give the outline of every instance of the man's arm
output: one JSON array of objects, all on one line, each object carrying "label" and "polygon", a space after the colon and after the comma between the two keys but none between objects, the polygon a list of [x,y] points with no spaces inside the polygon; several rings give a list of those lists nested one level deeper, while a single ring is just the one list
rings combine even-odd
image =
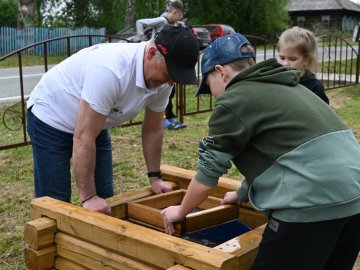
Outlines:
[{"label": "man's arm", "polygon": [[94,179],[94,175],[96,159],[96,139],[103,128],[106,118],[107,117],[91,109],[89,105],[85,101],[81,100],[79,106],[76,126],[73,139],[73,155],[72,155],[74,171],[79,192],[80,199],[83,203],[84,208],[103,213],[110,214],[110,209],[105,200],[96,196],[96,189]]},{"label": "man's arm", "polygon": [[[145,161],[147,166],[148,172],[155,172],[160,170],[161,157],[163,136],[163,128],[162,123],[164,112],[155,112],[146,107],[145,112],[144,120],[142,126],[142,141],[143,153]],[[151,177],[150,179],[153,192],[157,194],[160,193],[171,191],[171,187],[161,180],[161,178],[155,177]]]}]

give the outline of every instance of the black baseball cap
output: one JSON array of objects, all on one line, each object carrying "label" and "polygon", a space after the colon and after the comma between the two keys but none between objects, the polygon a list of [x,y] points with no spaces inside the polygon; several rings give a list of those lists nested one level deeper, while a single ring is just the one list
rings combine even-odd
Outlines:
[{"label": "black baseball cap", "polygon": [[166,25],[157,35],[155,38],[155,44],[160,53],[164,56],[168,72],[172,80],[180,84],[197,84],[197,78],[195,68],[199,55],[199,47],[198,42],[195,36],[189,28],[181,26]]}]

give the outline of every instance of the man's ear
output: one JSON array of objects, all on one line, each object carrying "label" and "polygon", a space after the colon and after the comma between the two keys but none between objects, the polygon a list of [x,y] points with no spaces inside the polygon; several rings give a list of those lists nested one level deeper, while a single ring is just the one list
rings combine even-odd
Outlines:
[{"label": "man's ear", "polygon": [[149,60],[150,60],[155,56],[157,48],[153,46],[149,47],[149,48],[146,54],[146,58]]}]

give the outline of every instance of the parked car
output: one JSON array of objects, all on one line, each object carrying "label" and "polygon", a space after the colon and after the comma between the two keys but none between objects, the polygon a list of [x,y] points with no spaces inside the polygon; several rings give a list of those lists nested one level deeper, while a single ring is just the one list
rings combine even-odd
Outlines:
[{"label": "parked car", "polygon": [[211,39],[210,33],[205,27],[196,25],[192,25],[194,26],[188,26],[192,31],[196,37],[198,41],[200,49],[204,49],[205,48],[210,44],[212,40]]},{"label": "parked car", "polygon": [[225,24],[205,24],[207,25],[202,25],[210,32],[210,36],[212,41],[224,35],[231,34],[235,33],[236,32],[233,27],[230,26]]}]

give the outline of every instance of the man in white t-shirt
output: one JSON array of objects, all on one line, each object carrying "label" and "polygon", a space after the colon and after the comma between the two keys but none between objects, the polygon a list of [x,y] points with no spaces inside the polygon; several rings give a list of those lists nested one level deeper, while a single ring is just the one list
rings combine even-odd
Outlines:
[{"label": "man in white t-shirt", "polygon": [[142,138],[143,152],[153,192],[157,194],[172,190],[161,178],[160,171],[161,150],[163,134],[162,120],[173,83],[196,84],[195,66],[199,53],[199,49],[196,38],[188,28],[168,25],[155,38],[145,43],[132,43],[98,44],[82,50],[55,66],[44,75],[31,94],[28,104],[28,129],[33,149],[35,192],[36,197],[47,196],[70,202],[71,196],[70,159],[72,161],[82,207],[110,215],[110,208],[105,199],[113,195],[113,184],[111,143],[108,128],[117,126],[135,117],[141,109],[146,108],[142,126]]}]

